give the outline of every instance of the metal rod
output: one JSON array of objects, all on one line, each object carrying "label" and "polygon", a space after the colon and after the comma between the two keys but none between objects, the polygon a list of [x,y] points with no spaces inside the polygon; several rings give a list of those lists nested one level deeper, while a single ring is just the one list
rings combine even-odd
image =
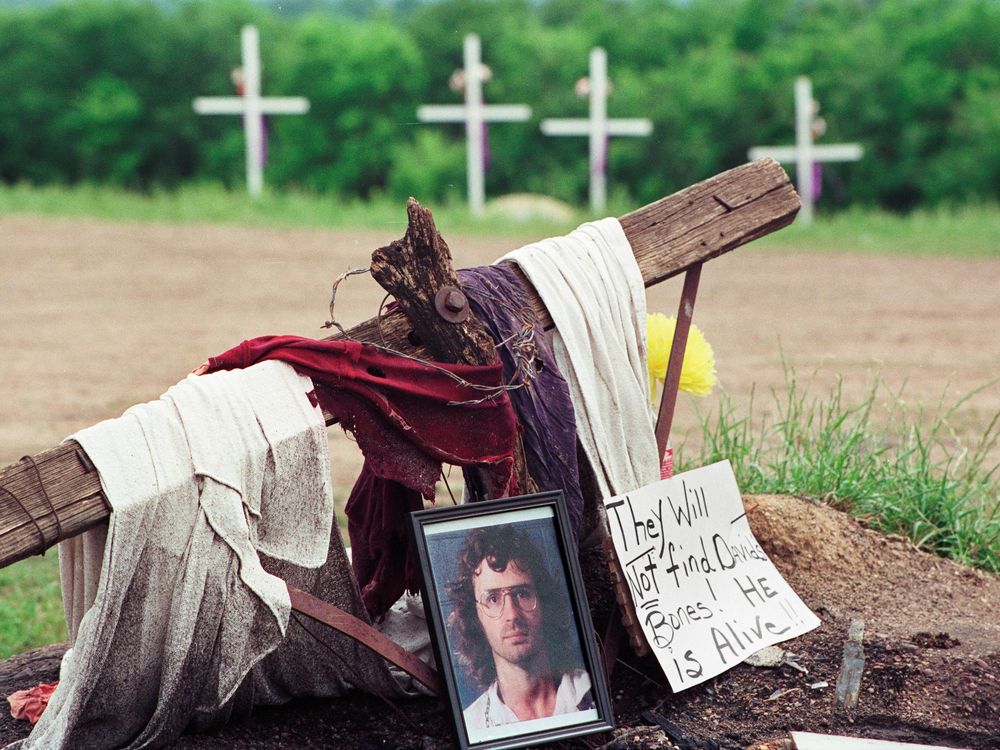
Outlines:
[{"label": "metal rod", "polygon": [[696,263],[690,267],[686,273],[676,323],[655,430],[659,459],[662,463],[670,433],[675,408],[684,356],[702,267],[702,263]]}]

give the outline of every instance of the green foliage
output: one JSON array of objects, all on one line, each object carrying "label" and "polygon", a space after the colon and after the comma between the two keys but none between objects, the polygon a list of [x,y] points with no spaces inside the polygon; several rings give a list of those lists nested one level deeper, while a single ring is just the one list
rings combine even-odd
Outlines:
[{"label": "green foliage", "polygon": [[0,660],[42,645],[64,641],[67,637],[60,593],[58,558],[53,551],[45,556],[26,559],[0,570],[0,602],[4,603],[0,611]]},{"label": "green foliage", "polygon": [[790,369],[786,371],[786,390],[771,392],[770,418],[759,416],[752,399],[746,411],[739,411],[724,393],[717,411],[702,418],[701,442],[691,458],[682,445],[678,451],[679,471],[729,458],[743,492],[792,494],[818,498],[868,521],[873,528],[909,537],[917,547],[993,572],[1000,572],[1000,466],[987,463],[1000,441],[1000,413],[996,414],[973,446],[964,446],[957,438],[952,426],[961,407],[974,392],[947,403],[944,395],[931,413],[908,413],[899,394],[889,394],[888,406],[881,397],[885,387],[873,381],[865,398],[853,405],[845,402],[839,385],[821,398],[811,398]]},{"label": "green foliage", "polygon": [[465,173],[465,150],[460,144],[447,140],[440,131],[420,128],[415,135],[413,143],[401,143],[392,147],[392,170],[389,176],[389,194],[400,200],[413,196],[426,203],[458,200],[464,191]]},{"label": "green foliage", "polygon": [[268,124],[275,134],[271,175],[275,183],[365,197],[386,188],[395,148],[408,141],[398,124],[413,119],[413,103],[424,85],[418,49],[402,31],[384,22],[358,24],[341,21],[334,25],[321,16],[311,16],[298,25],[286,53],[295,52],[274,67],[285,76],[275,76],[275,89],[310,93],[311,117],[272,118]]},{"label": "green foliage", "polygon": [[793,80],[809,74],[828,129],[821,141],[861,141],[867,152],[861,163],[825,166],[822,209],[861,204],[895,210],[1000,200],[1000,5],[994,0],[560,0],[385,0],[301,0],[269,4],[247,0],[151,2],[140,0],[84,0],[0,10],[0,181],[42,183],[92,181],[145,190],[207,180],[237,187],[243,183],[243,137],[236,117],[197,117],[190,106],[193,96],[233,94],[229,73],[239,63],[239,27],[252,21],[261,29],[265,94],[303,95],[313,102],[308,117],[269,117],[268,185],[344,196],[420,194],[429,200],[464,194],[463,127],[417,124],[414,110],[421,103],[461,101],[446,83],[461,61],[462,36],[478,32],[494,78],[483,89],[488,102],[526,102],[535,110],[531,123],[490,125],[488,193],[541,192],[581,204],[586,200],[588,175],[585,138],[545,138],[536,126],[542,117],[586,115],[586,102],[573,94],[574,81],[587,74],[587,51],[596,44],[607,48],[613,92],[608,105],[611,116],[650,116],[655,124],[652,138],[614,140],[609,152],[610,184],[640,204],[744,162],[749,146],[793,141]]}]

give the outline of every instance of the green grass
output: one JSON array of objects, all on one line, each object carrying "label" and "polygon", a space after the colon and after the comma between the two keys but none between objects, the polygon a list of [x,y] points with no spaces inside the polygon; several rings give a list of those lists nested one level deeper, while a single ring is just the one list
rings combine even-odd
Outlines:
[{"label": "green grass", "polygon": [[961,406],[985,386],[949,403],[944,395],[931,411],[906,412],[899,394],[890,392],[876,380],[859,403],[846,404],[839,385],[822,397],[813,398],[798,383],[794,371],[786,370],[786,389],[771,393],[774,418],[759,417],[753,402],[741,413],[724,393],[717,409],[702,417],[699,445],[687,455],[683,445],[678,448],[678,470],[729,458],[742,491],[749,493],[780,493],[815,497],[865,520],[875,529],[909,538],[919,548],[1000,574],[1000,466],[990,464],[988,457],[995,454],[1000,438],[1000,412],[994,416],[973,445],[963,445],[951,424]]},{"label": "green grass", "polygon": [[[265,226],[397,229],[401,234],[406,225],[404,201],[381,197],[371,201],[349,200],[301,192],[267,192],[255,201],[241,191],[230,191],[216,184],[188,185],[173,191],[160,190],[145,194],[94,185],[35,187],[24,185],[0,185],[0,215],[20,213],[54,216],[81,216],[112,220],[172,222],[215,222]],[[755,242],[753,247],[889,254],[1000,258],[1000,205],[984,205],[918,210],[904,216],[871,209],[857,208],[837,213],[820,212],[811,227],[797,223]],[[440,227],[449,232],[478,233],[501,237],[517,236],[540,237],[562,234],[589,217],[585,210],[578,211],[570,223],[539,219],[521,222],[498,216],[472,219],[461,200],[440,202],[426,201]],[[637,207],[616,198],[607,215],[621,215]]]},{"label": "green grass", "polygon": [[920,209],[906,215],[894,214],[879,210],[856,208],[833,214],[820,213],[812,226],[804,226],[797,222],[789,227],[754,242],[754,247],[769,247],[793,249],[808,249],[839,252],[846,251],[877,254],[894,254],[914,256],[943,256],[977,258],[1000,258],[1000,206],[985,204],[950,208]]},{"label": "green grass", "polygon": [[[190,185],[171,191],[162,190],[140,193],[93,185],[34,187],[22,184],[10,186],[0,184],[0,214],[32,214],[46,216],[86,217],[120,221],[181,223],[195,222],[236,223],[247,226],[310,227],[357,229],[395,228],[402,234],[407,225],[405,201],[381,197],[370,201],[350,200],[301,192],[266,192],[255,200],[245,193],[210,184]],[[564,233],[586,219],[583,213],[568,223],[538,218],[520,222],[493,215],[473,219],[462,202],[446,201],[442,203],[424,202],[432,211],[439,227],[451,231],[481,233],[499,237],[520,235],[545,236]]]},{"label": "green grass", "polygon": [[58,557],[55,550],[50,550],[45,556],[28,558],[0,570],[0,658],[5,658],[35,647],[65,640],[67,635],[61,601],[58,564]]}]

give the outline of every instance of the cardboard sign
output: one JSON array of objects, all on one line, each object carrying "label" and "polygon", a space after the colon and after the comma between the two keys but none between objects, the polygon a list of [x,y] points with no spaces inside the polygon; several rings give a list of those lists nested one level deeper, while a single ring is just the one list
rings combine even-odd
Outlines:
[{"label": "cardboard sign", "polygon": [[752,535],[732,468],[728,460],[696,469],[604,501],[611,533],[642,628],[674,691],[683,690],[715,677],[763,647],[798,636],[821,624],[781,576]]}]

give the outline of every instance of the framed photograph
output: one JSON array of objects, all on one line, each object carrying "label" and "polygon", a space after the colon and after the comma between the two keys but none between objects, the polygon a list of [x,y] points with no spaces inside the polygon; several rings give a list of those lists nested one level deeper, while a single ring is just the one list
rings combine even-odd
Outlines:
[{"label": "framed photograph", "polygon": [[556,741],[613,728],[613,713],[580,573],[574,538],[569,528],[562,491],[456,506],[413,512],[411,528],[421,564],[425,605],[439,667],[447,688],[459,746],[464,750],[499,750]]}]

